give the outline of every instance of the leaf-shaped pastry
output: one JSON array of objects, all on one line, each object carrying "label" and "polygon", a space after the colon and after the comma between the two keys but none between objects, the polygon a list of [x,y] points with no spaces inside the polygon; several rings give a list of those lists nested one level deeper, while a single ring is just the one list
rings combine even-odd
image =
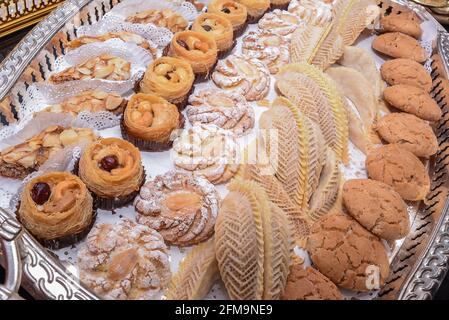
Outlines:
[{"label": "leaf-shaped pastry", "polygon": [[334,204],[337,198],[341,180],[341,174],[338,160],[334,152],[328,147],[326,155],[326,161],[321,174],[319,184],[310,201],[309,208],[309,215],[312,220],[316,221],[329,211]]},{"label": "leaf-shaped pastry", "polygon": [[341,57],[344,52],[344,47],[345,47],[343,39],[336,28],[334,26],[316,50],[316,52],[313,57],[311,64],[317,66],[320,70],[324,70],[337,61]]},{"label": "leaf-shaped pastry", "polygon": [[167,300],[196,300],[203,299],[204,297],[209,291],[214,281],[219,278],[219,274],[218,267],[215,255],[215,247],[214,240],[210,239],[209,241],[201,243],[193,248],[182,261],[177,272],[172,278],[166,293]]},{"label": "leaf-shaped pastry", "polygon": [[367,26],[368,26],[380,15],[380,11],[375,0],[340,0],[335,4],[334,11],[334,16],[335,26],[342,37],[345,45],[352,45]]},{"label": "leaf-shaped pastry", "polygon": [[221,277],[224,283],[230,298],[234,300],[249,300],[262,299],[264,288],[264,235],[262,217],[262,213],[255,197],[240,191],[238,186],[243,183],[239,181],[233,181],[228,186],[230,191],[222,202],[215,226],[215,244],[216,256]]},{"label": "leaf-shaped pastry", "polygon": [[368,134],[365,130],[365,128],[362,121],[356,112],[350,104],[350,103],[345,97],[344,102],[346,107],[348,115],[349,131],[349,135],[350,139],[355,146],[361,151],[365,154],[367,154],[367,147],[369,144],[369,138]]},{"label": "leaf-shaped pastry", "polygon": [[296,29],[296,31],[292,34],[290,48],[290,61],[294,63],[312,63],[314,57],[318,49],[331,31],[332,27],[332,23],[328,23],[323,26],[315,26],[311,24],[307,24]]},{"label": "leaf-shaped pastry", "polygon": [[276,78],[276,86],[278,90],[286,92],[286,89],[288,85],[298,87],[303,75],[307,77],[317,85],[324,96],[328,105],[330,106],[336,131],[335,134],[335,143],[331,146],[339,157],[346,164],[348,160],[348,121],[346,109],[341,96],[335,85],[331,79],[316,67],[306,64],[289,64],[281,69]]}]

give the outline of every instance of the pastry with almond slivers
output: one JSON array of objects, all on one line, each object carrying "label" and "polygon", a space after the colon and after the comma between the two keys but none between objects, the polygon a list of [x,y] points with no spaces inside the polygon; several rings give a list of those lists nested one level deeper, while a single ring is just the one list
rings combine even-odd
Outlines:
[{"label": "pastry with almond slivers", "polygon": [[174,33],[185,30],[188,25],[188,21],[180,14],[168,8],[166,9],[152,9],[140,12],[130,16],[126,17],[126,22],[142,24],[153,24],[158,27],[164,27],[168,29]]}]

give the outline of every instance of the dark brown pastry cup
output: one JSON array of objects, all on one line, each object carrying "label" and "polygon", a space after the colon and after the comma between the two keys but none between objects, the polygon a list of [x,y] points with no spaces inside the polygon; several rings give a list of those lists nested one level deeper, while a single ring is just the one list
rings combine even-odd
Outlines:
[{"label": "dark brown pastry cup", "polygon": [[258,22],[269,9],[268,8],[265,12],[260,15],[256,16],[252,16],[248,14],[247,23],[249,24],[253,24]]},{"label": "dark brown pastry cup", "polygon": [[[37,241],[45,247],[54,250],[56,250],[74,245],[84,239],[88,234],[92,228],[95,223],[97,215],[97,209],[95,203],[95,196],[91,193],[92,197],[94,198],[92,212],[92,219],[91,223],[78,233],[67,235],[50,240],[46,239],[42,239],[32,234],[31,230],[28,230],[33,236]],[[20,206],[20,202],[19,202],[16,209],[16,217],[22,224],[22,222],[18,213]]]},{"label": "dark brown pastry cup", "polygon": [[239,37],[246,31],[248,24],[246,21],[243,24],[234,29],[233,34],[235,39]]},{"label": "dark brown pastry cup", "polygon": [[179,112],[180,111],[184,110],[188,103],[188,100],[191,94],[193,93],[194,89],[194,85],[192,85],[192,86],[188,93],[182,97],[172,100],[167,100],[171,103],[177,106]]},{"label": "dark brown pastry cup", "polygon": [[[217,57],[219,59],[221,59],[228,55],[234,48],[236,44],[236,42],[237,41],[233,40],[232,45],[228,48],[222,51],[219,51]],[[214,67],[215,69],[215,65],[216,65],[215,63]]]},{"label": "dark brown pastry cup", "polygon": [[[130,142],[140,150],[143,151],[156,152],[167,151],[172,147],[173,141],[169,140],[166,142],[149,141],[134,136],[128,133],[124,125],[124,117],[122,117],[120,125],[122,137],[126,140]],[[180,112],[180,124],[179,129],[182,129],[184,126],[184,117]]]},{"label": "dark brown pastry cup", "polygon": [[290,2],[288,2],[284,4],[271,4],[270,7],[269,11],[270,9],[271,11],[277,9],[283,10],[287,10]]}]

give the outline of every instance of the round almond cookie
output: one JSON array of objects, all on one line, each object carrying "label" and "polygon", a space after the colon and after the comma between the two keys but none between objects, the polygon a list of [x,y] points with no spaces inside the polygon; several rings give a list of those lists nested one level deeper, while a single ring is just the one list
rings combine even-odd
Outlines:
[{"label": "round almond cookie", "polygon": [[295,264],[290,269],[290,274],[289,274],[283,295],[281,296],[281,300],[342,300],[343,296],[335,284],[314,268],[310,267],[304,269],[302,265]]},{"label": "round almond cookie", "polygon": [[416,201],[423,200],[429,191],[430,187],[430,179],[425,167],[419,159],[412,153],[394,144],[390,144],[378,148],[372,151],[366,158],[365,164],[369,178],[383,182],[393,187],[394,190],[399,193],[404,200]]},{"label": "round almond cookie", "polygon": [[400,58],[387,61],[382,65],[380,70],[382,78],[390,85],[395,85],[399,84],[410,85],[420,88],[426,91],[426,92],[430,92],[432,87],[432,79],[430,75],[422,65],[410,59],[402,59]]},{"label": "round almond cookie", "polygon": [[377,51],[384,54],[394,58],[402,58],[411,59],[420,63],[425,62],[427,58],[427,54],[425,50],[420,44],[417,40],[410,36],[399,32],[392,32],[390,33],[386,33],[379,36],[372,42],[372,48]]},{"label": "round almond cookie", "polygon": [[385,89],[383,94],[386,101],[392,106],[402,111],[413,114],[422,119],[430,121],[438,121],[442,115],[442,111],[438,105],[425,90],[409,85],[394,85]]},{"label": "round almond cookie", "polygon": [[390,186],[382,182],[369,179],[355,179],[344,182],[342,196],[343,202],[350,215],[355,219],[363,226],[377,236],[386,240],[395,240],[400,239],[406,236],[410,229],[409,217],[407,211],[407,206],[398,193]]},{"label": "round almond cookie", "polygon": [[[378,238],[365,229],[356,221],[349,216],[339,212],[334,212],[326,215],[323,219],[319,220],[311,227],[310,234],[307,241],[307,249],[315,267],[323,274],[338,286],[347,289],[364,292],[376,289],[384,284],[389,272],[389,263],[387,254],[385,248]],[[376,279],[372,279],[374,274]]]},{"label": "round almond cookie", "polygon": [[438,150],[438,141],[430,125],[425,121],[411,114],[403,113],[392,113],[383,117],[376,123],[375,128],[381,138],[389,143],[394,143],[411,152],[419,157],[427,158],[435,154]]}]

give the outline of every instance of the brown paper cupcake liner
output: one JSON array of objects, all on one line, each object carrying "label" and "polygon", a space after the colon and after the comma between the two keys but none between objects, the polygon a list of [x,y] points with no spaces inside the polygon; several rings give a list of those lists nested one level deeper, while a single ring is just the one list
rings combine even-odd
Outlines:
[{"label": "brown paper cupcake liner", "polygon": [[[228,55],[234,48],[236,44],[236,42],[234,39],[230,47],[229,48],[222,51],[219,51],[217,57],[219,59],[221,59]],[[215,69],[215,65],[216,65],[215,63],[214,67]]]},{"label": "brown paper cupcake liner", "polygon": [[193,93],[194,89],[195,86],[193,84],[192,86],[188,93],[182,97],[173,100],[169,100],[169,102],[177,106],[179,112],[181,112],[183,110],[184,110],[188,103],[188,100],[191,94]]},{"label": "brown paper cupcake liner", "polygon": [[246,31],[248,24],[246,20],[242,25],[238,26],[233,32],[234,38],[235,39],[241,36],[245,31]]},{"label": "brown paper cupcake liner", "polygon": [[[122,117],[120,125],[122,137],[126,140],[130,142],[137,147],[140,151],[156,152],[167,151],[172,147],[173,141],[171,140],[164,142],[149,141],[147,140],[141,139],[127,133],[126,129],[124,126],[124,117]],[[185,121],[184,117],[180,112],[180,124],[179,129],[183,129]]]},{"label": "brown paper cupcake liner", "polygon": [[289,5],[289,2],[282,4],[271,4],[270,7],[270,9],[268,10],[272,11],[276,9],[285,10],[287,10]]},{"label": "brown paper cupcake liner", "polygon": [[247,23],[249,24],[253,24],[257,23],[268,10],[267,10],[261,14],[256,16],[252,16],[248,14],[248,16]]}]

